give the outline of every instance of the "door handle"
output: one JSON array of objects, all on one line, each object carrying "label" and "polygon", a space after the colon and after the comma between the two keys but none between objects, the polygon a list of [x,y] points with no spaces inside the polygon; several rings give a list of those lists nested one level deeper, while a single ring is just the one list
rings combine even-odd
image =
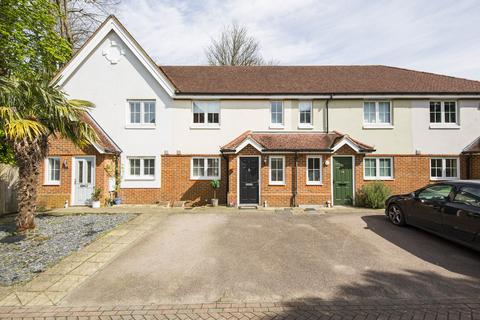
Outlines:
[{"label": "door handle", "polygon": [[253,183],[245,183],[245,186],[253,186]]}]

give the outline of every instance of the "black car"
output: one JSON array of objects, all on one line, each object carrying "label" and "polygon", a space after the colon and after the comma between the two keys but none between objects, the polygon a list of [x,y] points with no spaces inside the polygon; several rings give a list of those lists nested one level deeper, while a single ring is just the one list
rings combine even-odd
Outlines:
[{"label": "black car", "polygon": [[395,225],[400,226],[407,224],[415,226],[462,244],[474,249],[480,251],[480,180],[470,180],[466,181],[459,180],[434,183],[409,194],[392,196],[387,199],[385,203],[385,213],[388,219]]}]

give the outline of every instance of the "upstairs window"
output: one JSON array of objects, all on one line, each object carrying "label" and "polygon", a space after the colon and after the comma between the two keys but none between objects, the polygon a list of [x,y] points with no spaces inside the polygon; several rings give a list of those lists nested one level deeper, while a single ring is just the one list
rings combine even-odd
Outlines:
[{"label": "upstairs window", "polygon": [[220,105],[218,101],[193,101],[193,123],[199,125],[209,125],[218,126],[220,122]]},{"label": "upstairs window", "polygon": [[191,179],[196,180],[209,180],[220,179],[220,158],[216,157],[215,158],[207,157],[193,157],[191,163]]},{"label": "upstairs window", "polygon": [[60,158],[58,157],[49,157],[45,159],[45,179],[44,184],[49,185],[59,185],[60,183]]},{"label": "upstairs window", "polygon": [[312,102],[310,101],[300,101],[299,104],[299,117],[300,117],[299,121],[300,127],[311,127],[312,125]]},{"label": "upstairs window", "polygon": [[129,112],[128,123],[131,125],[137,125],[142,126],[140,125],[150,126],[155,125],[156,121],[156,105],[155,101],[135,101],[131,100],[129,103]]},{"label": "upstairs window", "polygon": [[284,123],[283,116],[283,103],[280,101],[271,101],[271,106],[270,110],[271,114],[271,125],[274,127],[283,127]]},{"label": "upstairs window", "polygon": [[458,119],[457,114],[457,107],[455,101],[430,101],[430,123],[435,124],[456,124]]},{"label": "upstairs window", "polygon": [[459,178],[459,169],[458,158],[431,158],[430,161],[430,176],[431,180],[438,180],[455,179]]},{"label": "upstairs window", "polygon": [[368,126],[388,126],[392,124],[391,107],[391,103],[388,101],[378,101],[376,102],[364,102],[364,124]]},{"label": "upstairs window", "polygon": [[155,175],[155,157],[128,157],[128,175],[130,179],[135,179],[146,180],[153,179]]}]

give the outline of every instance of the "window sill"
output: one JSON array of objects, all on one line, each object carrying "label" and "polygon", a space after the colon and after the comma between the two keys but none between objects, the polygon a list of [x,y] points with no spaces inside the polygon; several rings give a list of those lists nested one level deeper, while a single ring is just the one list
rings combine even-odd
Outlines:
[{"label": "window sill", "polygon": [[306,185],[309,186],[322,186],[323,184],[323,182],[307,182]]},{"label": "window sill", "polygon": [[282,124],[270,124],[269,127],[269,129],[284,129],[284,125]]},{"label": "window sill", "polygon": [[393,181],[394,179],[395,178],[389,177],[382,177],[374,178],[364,177],[364,180],[367,181]]},{"label": "window sill", "polygon": [[452,130],[460,129],[460,125],[456,124],[440,123],[430,123],[429,128],[430,129],[454,129]]},{"label": "window sill", "polygon": [[286,185],[285,182],[269,182],[269,185],[276,186],[284,186]]},{"label": "window sill", "polygon": [[218,176],[219,177],[190,177],[190,180],[195,180],[193,181],[197,180],[204,181],[215,180],[219,180],[222,178]]},{"label": "window sill", "polygon": [[459,177],[442,177],[440,178],[430,177],[430,181],[444,181],[459,180]]},{"label": "window sill", "polygon": [[46,186],[60,186],[60,182],[44,182],[43,185]]},{"label": "window sill", "polygon": [[150,125],[144,124],[137,124],[139,125],[133,124],[128,124],[124,127],[127,129],[132,129],[149,130],[156,129],[156,124],[153,125],[149,124]]},{"label": "window sill", "polygon": [[153,177],[128,177],[130,178],[126,178],[123,180],[128,181],[153,181],[156,179]]},{"label": "window sill", "polygon": [[310,129],[308,130],[314,129],[313,125],[309,124],[299,124],[298,127],[298,129]]},{"label": "window sill", "polygon": [[220,125],[218,124],[191,124],[190,127],[190,129],[198,129],[215,130],[220,129]]},{"label": "window sill", "polygon": [[364,124],[363,127],[363,129],[394,129],[394,126],[390,124]]}]

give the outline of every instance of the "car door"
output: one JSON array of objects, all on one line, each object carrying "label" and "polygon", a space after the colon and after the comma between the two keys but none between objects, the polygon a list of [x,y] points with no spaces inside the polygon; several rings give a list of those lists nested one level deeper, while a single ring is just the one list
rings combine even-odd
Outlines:
[{"label": "car door", "polygon": [[435,184],[421,190],[415,195],[410,203],[409,214],[409,223],[440,233],[443,231],[442,222],[442,212],[445,204],[449,198],[453,188],[450,184]]},{"label": "car door", "polygon": [[459,188],[454,196],[452,201],[446,204],[443,214],[443,222],[445,234],[455,239],[471,244],[478,240],[480,245],[479,233],[480,235],[480,186],[464,186]]}]

